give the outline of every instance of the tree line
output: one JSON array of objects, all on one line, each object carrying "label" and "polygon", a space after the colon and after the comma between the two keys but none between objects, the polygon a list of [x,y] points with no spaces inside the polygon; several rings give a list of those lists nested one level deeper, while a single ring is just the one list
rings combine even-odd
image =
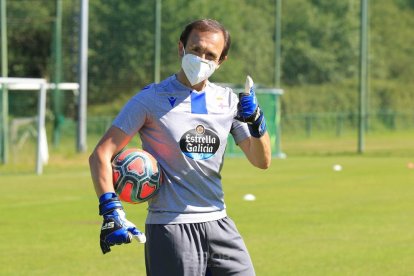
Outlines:
[{"label": "tree line", "polygon": [[[360,1],[355,0],[341,1],[317,0],[282,0],[282,30],[281,83],[286,92],[283,105],[286,112],[320,111],[356,108],[356,90],[358,78],[359,38],[359,21]],[[198,18],[215,18],[230,30],[233,43],[229,53],[229,58],[212,78],[214,82],[242,84],[246,74],[251,74],[256,83],[267,88],[274,85],[275,52],[275,0],[162,0],[161,77],[165,78],[179,70],[180,64],[177,49],[179,35],[187,23]],[[155,31],[155,1],[119,0],[90,0],[89,17],[89,72],[88,101],[90,105],[110,103],[117,99],[130,96],[154,80]],[[414,0],[377,0],[370,2],[369,18],[370,26],[369,39],[370,43],[369,70],[372,104],[378,109],[408,109],[414,105],[413,86],[414,65],[411,60],[414,55],[412,28],[414,30]],[[9,53],[9,77],[39,77],[53,79],[53,30],[55,19],[55,1],[45,0],[7,0]],[[63,81],[76,81],[77,67],[79,20],[79,1],[63,0]]]}]

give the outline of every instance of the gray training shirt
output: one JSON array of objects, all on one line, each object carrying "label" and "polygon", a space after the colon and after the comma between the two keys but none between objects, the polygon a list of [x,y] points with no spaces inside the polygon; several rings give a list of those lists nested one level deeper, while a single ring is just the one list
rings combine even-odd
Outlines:
[{"label": "gray training shirt", "polygon": [[153,224],[197,223],[220,219],[226,216],[220,172],[223,165],[223,159],[229,133],[233,135],[235,142],[239,143],[250,136],[247,125],[234,119],[237,111],[238,96],[229,88],[224,88],[208,82],[204,90],[200,92],[189,88],[181,84],[174,74],[158,84],[150,84],[130,99],[115,119],[113,125],[119,128],[129,135],[133,135],[138,132],[142,141],[142,148],[150,153],[158,160],[163,172],[163,182],[157,195],[148,202],[149,206],[146,224]]}]

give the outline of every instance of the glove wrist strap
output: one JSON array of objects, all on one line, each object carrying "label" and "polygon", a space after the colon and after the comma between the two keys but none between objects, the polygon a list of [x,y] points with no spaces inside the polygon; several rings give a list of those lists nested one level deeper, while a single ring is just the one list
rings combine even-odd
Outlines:
[{"label": "glove wrist strap", "polygon": [[247,118],[243,118],[243,121],[249,124],[254,124],[259,118],[263,112],[261,110],[259,106],[258,105],[254,113],[248,117]]},{"label": "glove wrist strap", "polygon": [[265,134],[267,129],[266,124],[266,122],[263,111],[258,107],[256,118],[256,119],[253,123],[249,124],[248,125],[249,131],[252,137],[259,138],[261,137]]},{"label": "glove wrist strap", "polygon": [[116,209],[123,209],[122,205],[119,199],[116,195],[115,193],[104,193],[99,199],[100,202],[99,207],[99,215],[104,215],[109,213],[115,210]]}]

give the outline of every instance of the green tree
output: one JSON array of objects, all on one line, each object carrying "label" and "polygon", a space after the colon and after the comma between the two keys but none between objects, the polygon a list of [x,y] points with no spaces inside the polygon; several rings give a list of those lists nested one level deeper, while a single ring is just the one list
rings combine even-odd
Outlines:
[{"label": "green tree", "polygon": [[52,12],[54,5],[49,1],[40,1],[30,2],[30,8],[28,8],[29,1],[7,1],[7,16],[8,38],[8,52],[9,76],[18,77],[26,77],[41,78],[49,76],[50,50],[51,48],[52,34],[51,30],[53,22],[53,17]]},{"label": "green tree", "polygon": [[[357,105],[354,94],[357,88],[359,47],[359,1],[301,0],[290,0],[282,2],[282,86],[296,95],[285,95],[283,104],[289,112],[310,111],[307,103],[320,101],[319,110],[351,109]],[[162,0],[161,78],[165,78],[180,69],[180,60],[177,51],[179,35],[187,23],[193,20],[206,17],[216,19],[221,22],[229,29],[232,36],[232,46],[229,53],[229,58],[211,78],[216,82],[242,84],[247,73],[259,84],[269,86],[273,85],[275,58],[275,0]],[[89,104],[109,103],[119,98],[129,96],[154,80],[154,55],[155,1],[119,0],[90,0],[89,45]],[[412,0],[370,1],[370,24],[370,106],[375,109],[412,109],[414,100],[410,93],[413,83],[414,65],[411,61],[414,54],[414,37],[411,33],[414,28],[414,5]],[[55,7],[55,1],[45,0],[7,0],[8,9],[9,69],[10,77],[43,77],[51,80],[53,66],[51,53]],[[63,47],[64,81],[76,81],[77,75],[79,16],[79,1],[63,0]],[[309,84],[314,92],[321,88],[318,98],[308,91]],[[340,101],[351,101],[345,104]]]},{"label": "green tree", "polygon": [[96,0],[90,2],[90,22],[89,71],[90,79],[89,84],[91,102],[107,102],[119,97],[123,93],[128,93],[137,88],[137,85],[147,82],[152,78],[153,74],[154,36],[153,38],[154,20],[153,6],[144,1],[137,2],[133,0],[115,1],[100,1]]},{"label": "green tree", "polygon": [[356,14],[350,2],[346,1],[309,1],[294,0],[284,2],[283,19],[283,79],[285,83],[292,84],[300,84],[311,83],[315,84],[339,80],[354,76],[356,71],[357,58],[356,54],[357,40],[356,24],[357,20]]}]

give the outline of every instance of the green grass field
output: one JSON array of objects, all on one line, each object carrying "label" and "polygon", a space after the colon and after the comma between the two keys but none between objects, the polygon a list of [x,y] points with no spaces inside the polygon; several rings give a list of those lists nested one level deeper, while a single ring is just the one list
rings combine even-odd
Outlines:
[{"label": "green grass field", "polygon": [[[256,268],[257,275],[414,275],[414,222],[414,169],[407,168],[407,163],[414,162],[414,140],[411,133],[379,135],[367,138],[367,152],[363,157],[353,153],[356,143],[353,137],[341,139],[326,138],[322,139],[283,141],[284,151],[289,155],[286,160],[274,160],[270,169],[264,172],[253,168],[243,158],[226,159],[223,171],[223,180],[228,213],[235,221],[246,242]],[[99,246],[99,232],[101,219],[98,215],[97,200],[93,190],[87,165],[87,154],[59,154],[54,155],[43,176],[35,176],[27,166],[19,165],[0,167],[0,207],[2,220],[0,227],[0,275],[145,275],[143,246],[136,243],[113,247],[111,254],[102,255]],[[128,218],[143,230],[146,209],[146,205],[125,205]],[[242,196],[252,192],[257,199],[251,202],[243,201]],[[343,171],[335,171],[331,168],[335,164],[342,164]]]}]

